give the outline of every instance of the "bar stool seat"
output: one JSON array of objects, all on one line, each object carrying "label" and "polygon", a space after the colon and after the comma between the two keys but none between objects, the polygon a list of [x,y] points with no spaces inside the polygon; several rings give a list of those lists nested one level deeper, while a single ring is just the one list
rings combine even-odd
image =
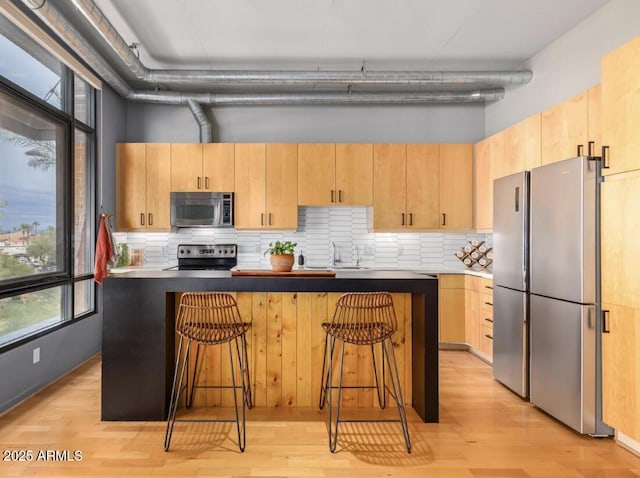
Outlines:
[{"label": "bar stool seat", "polygon": [[[407,451],[411,453],[411,445],[405,409],[393,345],[391,337],[397,329],[397,320],[391,294],[387,292],[369,292],[367,293],[346,293],[338,300],[332,321],[322,324],[325,334],[324,356],[319,406],[321,410],[328,402],[328,426],[330,451],[335,453],[340,423],[351,422],[400,422]],[[346,387],[355,388],[376,389],[380,408],[386,408],[386,391],[395,400],[399,415],[398,420],[340,420],[340,411],[342,391],[343,387],[342,383],[345,343],[371,346],[375,385],[359,385]],[[340,341],[341,345],[337,386],[333,384],[333,361],[336,340]],[[375,344],[381,344],[382,354],[382,372],[378,372],[374,350]],[[333,413],[333,389],[337,389],[337,401],[335,415]],[[387,367],[391,387],[386,385],[385,362]]]},{"label": "bar stool seat", "polygon": [[[244,451],[246,434],[245,430],[246,408],[252,408],[252,400],[246,338],[246,332],[251,328],[251,323],[242,321],[235,299],[232,295],[226,293],[206,292],[187,292],[182,295],[176,319],[176,331],[180,337],[176,360],[165,438],[164,449],[168,452],[175,422],[185,421],[236,423],[240,451]],[[181,393],[185,391],[185,407],[190,408],[196,388],[221,388],[233,390],[235,419],[231,420],[218,419],[188,420],[176,420],[178,403]],[[197,386],[200,354],[201,346],[221,345],[228,343],[232,382],[231,386],[217,385]],[[188,382],[189,375],[188,365],[192,342],[196,344],[196,354],[193,370],[191,388]],[[241,375],[241,379],[236,383],[233,348],[234,344]],[[185,348],[181,367],[180,360],[184,345]],[[238,401],[237,390],[241,390],[241,400]],[[186,374],[186,385],[182,385]]]}]

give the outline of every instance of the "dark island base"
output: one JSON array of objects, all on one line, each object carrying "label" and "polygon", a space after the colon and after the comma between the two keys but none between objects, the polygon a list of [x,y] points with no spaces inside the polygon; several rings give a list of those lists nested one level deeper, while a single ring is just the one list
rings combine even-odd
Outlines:
[{"label": "dark island base", "polygon": [[370,272],[333,278],[295,278],[231,277],[229,273],[181,272],[135,272],[105,279],[103,295],[102,399],[101,414],[102,420],[157,421],[166,420],[174,368],[175,345],[175,293],[187,291],[254,292],[357,292],[380,291],[412,293],[412,405],[424,422],[439,422],[438,387],[438,280],[431,277],[413,273],[400,272],[394,273]]}]

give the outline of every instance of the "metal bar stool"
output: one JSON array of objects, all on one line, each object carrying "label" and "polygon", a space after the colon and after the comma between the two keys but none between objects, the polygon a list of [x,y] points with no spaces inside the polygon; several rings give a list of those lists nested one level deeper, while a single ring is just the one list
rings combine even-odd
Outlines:
[{"label": "metal bar stool", "polygon": [[[236,423],[240,452],[245,450],[245,424],[246,408],[252,408],[252,403],[246,339],[246,333],[251,327],[250,323],[242,321],[235,299],[232,295],[224,293],[202,292],[187,292],[182,295],[176,320],[176,332],[180,335],[165,437],[164,448],[168,452],[175,422],[209,422]],[[235,420],[214,419],[190,420],[176,420],[179,397],[186,390],[185,399],[186,408],[190,408],[195,388],[221,388],[233,390],[235,413]],[[217,385],[198,386],[198,366],[201,346],[217,345],[228,343],[231,368],[231,386]],[[188,383],[188,361],[192,342],[196,344],[196,353],[191,388]],[[234,363],[233,343],[242,377],[237,385]],[[180,360],[184,342],[187,343],[181,367]],[[242,399],[238,403],[237,390],[241,390]],[[183,387],[185,370],[187,378]]]},{"label": "metal bar stool", "polygon": [[[403,397],[399,380],[399,376],[391,337],[397,329],[397,321],[391,295],[386,292],[371,292],[369,293],[348,293],[341,296],[337,303],[332,322],[321,324],[326,333],[319,406],[321,410],[328,402],[328,423],[330,452],[335,452],[337,444],[340,423],[353,422],[400,422],[407,450],[411,453],[411,445]],[[340,420],[342,388],[376,388],[380,409],[386,408],[386,390],[395,401],[399,415],[399,420]],[[360,345],[370,345],[372,353],[375,385],[342,386],[345,343]],[[333,385],[333,360],[336,339],[341,342],[338,384]],[[382,353],[382,370],[379,375],[374,352],[374,345],[381,343]],[[332,403],[334,389],[337,389],[337,404],[334,418]],[[388,369],[390,388],[385,382],[385,362]]]}]

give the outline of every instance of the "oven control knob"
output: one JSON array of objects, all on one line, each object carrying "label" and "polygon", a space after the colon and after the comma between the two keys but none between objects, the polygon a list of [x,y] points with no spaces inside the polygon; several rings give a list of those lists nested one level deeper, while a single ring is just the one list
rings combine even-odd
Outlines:
[{"label": "oven control knob", "polygon": [[184,249],[180,249],[179,252],[180,254],[184,254]]}]

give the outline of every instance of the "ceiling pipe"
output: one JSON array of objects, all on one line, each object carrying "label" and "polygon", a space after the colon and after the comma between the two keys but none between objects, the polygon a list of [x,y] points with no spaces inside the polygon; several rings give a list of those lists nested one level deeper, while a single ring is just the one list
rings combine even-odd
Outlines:
[{"label": "ceiling pipe", "polygon": [[472,103],[501,100],[504,96],[504,88],[487,89],[462,92],[454,91],[387,93],[314,93],[292,94],[269,93],[249,94],[226,94],[165,92],[147,91],[136,91],[128,97],[133,101],[137,101],[178,105],[189,104],[189,100],[196,103],[218,106],[257,105],[329,105],[352,104],[405,104]]},{"label": "ceiling pipe", "polygon": [[[327,105],[475,103],[501,100],[504,96],[504,88],[476,89],[472,91],[378,92],[295,93],[287,94],[268,93],[236,94],[191,93],[171,91],[135,91],[129,85],[68,20],[48,0],[21,0],[29,8],[71,48],[101,77],[121,96],[129,101],[161,104],[188,105],[200,127],[201,142],[211,142],[211,125],[202,109],[201,104],[234,106],[241,105]],[[431,81],[435,84],[444,83],[471,83],[475,81],[482,83],[494,74],[500,77],[503,84],[519,84],[528,82],[531,78],[531,72],[375,72],[368,82],[377,81],[381,84],[401,84],[390,80],[404,75],[404,81]],[[359,74],[350,72],[200,72],[201,76],[207,74],[218,75],[226,82],[238,79],[238,73],[249,82],[279,79],[280,83],[303,81],[327,82],[346,81],[348,76]],[[112,45],[126,45],[122,51],[127,53],[128,65],[139,74],[148,71],[131,52],[117,32],[112,28],[102,36]],[[193,84],[194,78],[188,71],[176,71],[166,74],[159,70],[148,75],[167,74],[167,80],[175,76],[179,83]],[[103,15],[94,3],[81,0],[83,7],[92,7],[93,15]],[[383,75],[387,77],[386,83],[382,79]],[[366,73],[367,77],[373,74]]]},{"label": "ceiling pipe", "polygon": [[450,84],[461,85],[478,85],[505,86],[527,84],[532,80],[532,72],[527,70],[521,71],[367,71],[363,69],[358,71],[281,71],[247,70],[189,70],[149,69],[141,62],[93,0],[68,0],[78,10],[128,67],[138,79],[154,84],[191,85],[205,86],[236,85],[324,85],[344,86],[353,85],[406,85],[420,87]]},{"label": "ceiling pipe", "polygon": [[193,99],[192,97],[186,98],[186,102],[200,127],[200,143],[212,143],[212,128],[211,124],[202,108],[200,104]]},{"label": "ceiling pipe", "polygon": [[58,10],[45,0],[22,0],[25,5],[29,8],[48,26],[61,38],[65,41],[70,48],[81,58],[119,94],[123,97],[127,98],[133,91],[131,88],[122,78],[82,36],[82,35]]}]

